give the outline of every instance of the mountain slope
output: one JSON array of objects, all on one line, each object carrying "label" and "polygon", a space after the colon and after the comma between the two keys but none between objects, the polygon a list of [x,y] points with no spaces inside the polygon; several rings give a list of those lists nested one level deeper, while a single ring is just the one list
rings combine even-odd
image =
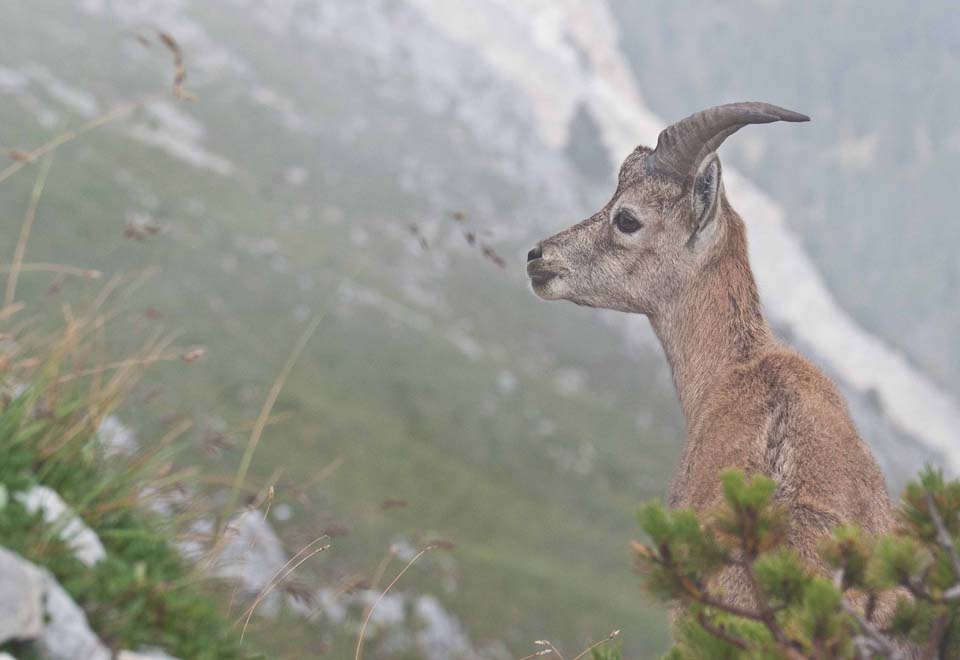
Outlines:
[{"label": "mountain slope", "polygon": [[[158,324],[182,330],[184,340],[209,347],[200,369],[155,371],[160,393],[128,411],[145,437],[162,435],[173,414],[189,416],[198,423],[189,460],[211,476],[232,476],[242,448],[242,424],[253,417],[295,338],[316,314],[321,327],[285,387],[276,410],[292,416],[270,427],[255,457],[251,484],[273,481],[292,517],[276,523],[291,550],[338,524],[347,528],[305,580],[335,589],[372,573],[390,544],[449,536],[458,546],[450,556],[432,554],[411,570],[397,589],[435,595],[463,622],[475,647],[518,657],[543,636],[572,649],[621,627],[630,653],[653,658],[666,642],[663,613],[647,604],[627,576],[636,502],[663,494],[684,432],[664,361],[643,318],[540,303],[527,292],[521,259],[534,240],[586,216],[610,194],[613,167],[636,142],[652,142],[662,124],[646,107],[619,16],[601,3],[489,0],[468,5],[428,0],[293,1],[48,0],[39,21],[35,2],[11,0],[0,11],[0,145],[31,146],[120,102],[170,84],[169,52],[136,39],[159,28],[176,37],[184,51],[194,103],[158,102],[132,118],[57,151],[27,255],[29,261],[77,264],[110,274],[161,266],[129,308],[147,313],[136,333],[150,333]],[[751,224],[755,264],[771,317],[839,378],[852,398],[854,413],[896,482],[936,451],[955,410],[949,400],[918,430],[898,403],[919,392],[924,407],[941,394],[929,379],[845,316],[782,218],[791,217],[736,174],[729,179],[729,195]],[[356,630],[326,621],[309,625],[287,618],[260,629],[282,655],[324,649],[337,658],[350,650]],[[48,299],[51,309],[92,296],[95,287],[72,281],[50,296],[51,276],[24,276],[21,295]],[[21,218],[32,184],[32,169],[0,185],[0,208],[8,218]],[[0,251],[11,254],[18,229],[14,221],[0,235]],[[141,335],[109,337],[117,351]],[[873,352],[842,351],[849,343]]]}]

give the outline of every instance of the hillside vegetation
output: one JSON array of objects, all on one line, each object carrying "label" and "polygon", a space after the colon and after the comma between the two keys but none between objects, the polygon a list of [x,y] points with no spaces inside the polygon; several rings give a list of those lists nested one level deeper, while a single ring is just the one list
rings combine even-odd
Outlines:
[{"label": "hillside vegetation", "polygon": [[[246,24],[223,14],[205,16],[198,4],[194,10],[216,41],[243,43],[243,75],[213,79],[186,53],[197,102],[178,102],[165,94],[126,118],[57,149],[46,164],[35,163],[0,183],[0,208],[9,221],[0,235],[0,252],[12,256],[40,166],[50,168],[25,256],[27,264],[63,264],[104,273],[101,281],[24,269],[16,296],[48,320],[93,299],[111,276],[145,274],[145,283],[124,303],[125,325],[103,329],[103,359],[119,359],[160,328],[177,332],[182,346],[204,345],[204,359],[189,370],[161,364],[118,411],[150,445],[182,418],[192,421],[174,463],[197,470],[207,485],[232,482],[252,423],[292,344],[314,316],[321,324],[284,385],[244,485],[254,493],[274,485],[277,505],[287,504],[293,516],[274,522],[291,555],[324,529],[342,529],[326,556],[304,568],[307,585],[337,590],[372,575],[392,544],[438,537],[454,540],[456,551],[427,557],[404,576],[404,592],[434,595],[466,625],[474,644],[520,649],[548,634],[570,649],[631,623],[631,643],[648,654],[665,645],[664,615],[635,589],[621,589],[634,502],[662,491],[680,428],[675,404],[654,354],[632,355],[615,330],[589,318],[557,325],[561,310],[531,303],[518,270],[503,270],[491,256],[518,261],[501,221],[535,205],[531,192],[482,164],[489,148],[461,134],[453,117],[429,116],[403,100],[370,97],[384,80],[362,60],[331,56],[339,47],[257,40]],[[26,150],[128,101],[167,90],[170,56],[149,31],[151,46],[66,2],[50,2],[47,21],[32,21],[30,2],[14,2],[3,9],[4,91],[0,99],[3,145]],[[358,611],[342,636],[287,616],[268,630],[275,655],[293,657],[307,647],[339,655],[353,646]],[[255,102],[260,79],[293,94],[298,107],[311,108],[310,130],[289,130],[282,112]],[[444,172],[445,199],[433,195],[435,164],[452,158],[451,149],[462,155],[460,170]],[[366,121],[396,130],[343,134],[361,107]],[[433,128],[412,136],[396,125],[397,115]],[[638,398],[646,400],[641,414],[623,414]],[[277,63],[305,58],[301,71]],[[588,325],[593,337],[588,344],[578,338]],[[427,247],[410,230],[417,224]]]}]

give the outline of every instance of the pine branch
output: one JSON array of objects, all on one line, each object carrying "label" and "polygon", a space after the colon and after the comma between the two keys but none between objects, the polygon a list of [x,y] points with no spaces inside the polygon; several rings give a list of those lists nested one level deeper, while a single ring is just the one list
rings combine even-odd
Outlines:
[{"label": "pine branch", "polygon": [[[932,521],[936,529],[936,540],[938,544],[946,553],[950,560],[954,575],[958,580],[957,584],[945,590],[936,602],[953,603],[960,601],[960,554],[947,529],[931,494],[928,490],[924,495],[926,504]],[[924,585],[926,578],[926,574],[919,584],[912,580],[907,580],[903,584],[915,598],[930,601],[934,600]],[[927,574],[933,568],[932,564],[927,570]]]},{"label": "pine branch", "polygon": [[[860,627],[862,634],[855,637],[854,644],[860,657],[866,660],[870,660],[875,653],[887,654],[889,660],[906,660],[906,656],[871,622],[869,617],[865,617],[843,597],[841,603],[844,611],[855,619]],[[838,568],[833,575],[833,584],[842,591],[842,586],[844,582],[844,568]]]},{"label": "pine branch", "polygon": [[759,611],[759,619],[768,629],[783,652],[790,658],[802,658],[803,656],[797,652],[795,642],[788,637],[776,620],[774,611],[770,606],[766,595],[760,587],[754,569],[754,562],[758,556],[753,550],[748,550],[749,539],[741,538],[742,550],[747,557],[747,561],[742,560],[738,562],[745,572],[751,588],[755,596]]},{"label": "pine branch", "polygon": [[[862,531],[851,525],[840,526],[823,549],[823,558],[837,569],[830,575],[833,587],[819,583],[812,567],[801,562],[794,551],[770,550],[783,542],[781,520],[769,512],[770,485],[762,481],[755,485],[735,473],[724,477],[728,510],[716,526],[700,527],[707,538],[696,537],[687,511],[675,520],[653,508],[646,518],[655,538],[664,540],[659,552],[637,543],[639,560],[659,571],[653,584],[687,607],[701,605],[687,616],[694,629],[728,646],[735,655],[767,651],[789,660],[851,654],[859,660],[924,658],[934,660],[955,647],[954,621],[960,601],[960,540],[954,534],[954,502],[960,483],[951,481],[945,492],[924,489],[927,479],[910,484],[901,513],[912,524],[873,541],[863,538]],[[720,569],[744,571],[745,585],[754,598],[748,607],[726,602],[707,587]],[[729,625],[725,616],[760,624],[769,635],[762,644]],[[669,550],[709,542],[716,543],[720,553],[685,554],[675,563]],[[878,604],[897,594],[896,627],[887,621],[888,612]],[[694,650],[715,648],[696,635],[677,640]],[[801,628],[783,626],[787,620],[800,623]],[[796,635],[809,628],[810,639]],[[859,595],[851,601],[851,588]],[[947,563],[948,575],[940,576]],[[859,605],[861,589],[865,602]]]},{"label": "pine branch", "polygon": [[696,599],[696,602],[738,617],[754,621],[764,623],[763,617],[757,612],[722,602],[704,593],[701,597]]},{"label": "pine branch", "polygon": [[942,519],[931,494],[926,491],[925,498],[931,518],[937,530],[937,541],[946,552],[951,561],[955,577],[960,581],[960,555]]},{"label": "pine branch", "polygon": [[[844,599],[842,605],[844,611],[855,619],[860,627],[862,634],[857,636],[854,641],[858,649],[867,649],[872,652],[884,654],[890,660],[907,660],[907,656],[894,645],[875,625],[868,621],[849,603]],[[867,657],[871,657],[868,653]]]},{"label": "pine branch", "polygon": [[[786,657],[795,660],[804,660],[804,656],[796,650],[794,641],[786,635],[775,619],[773,611],[762,596],[758,594],[758,602],[762,600],[763,604],[766,608],[766,612],[758,612],[737,606],[725,603],[705,593],[694,599],[701,604],[714,608],[732,615],[764,624],[770,632],[780,649]],[[726,641],[733,642],[716,633],[703,623],[700,615],[697,620],[705,629]],[[751,582],[754,586],[755,591],[759,594],[759,589],[754,577],[751,577]],[[748,575],[753,575],[752,568],[747,568]]]},{"label": "pine branch", "polygon": [[734,635],[726,631],[722,626],[711,624],[707,619],[704,613],[700,612],[697,616],[697,620],[700,626],[712,635],[742,650],[748,650],[749,646],[747,642],[741,638]]},{"label": "pine branch", "polygon": [[940,657],[940,648],[950,620],[950,614],[945,612],[938,617],[935,622],[926,647],[923,657],[934,660]]}]

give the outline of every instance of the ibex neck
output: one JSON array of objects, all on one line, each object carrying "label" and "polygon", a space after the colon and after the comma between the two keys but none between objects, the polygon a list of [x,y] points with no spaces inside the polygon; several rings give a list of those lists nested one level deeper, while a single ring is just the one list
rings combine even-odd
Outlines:
[{"label": "ibex neck", "polygon": [[748,262],[745,237],[741,221],[735,216],[727,227],[724,245],[718,255],[674,301],[650,318],[668,359],[681,405],[689,425],[696,420],[706,398],[720,376],[731,368],[755,359],[773,340],[771,331],[762,313],[755,283]]}]

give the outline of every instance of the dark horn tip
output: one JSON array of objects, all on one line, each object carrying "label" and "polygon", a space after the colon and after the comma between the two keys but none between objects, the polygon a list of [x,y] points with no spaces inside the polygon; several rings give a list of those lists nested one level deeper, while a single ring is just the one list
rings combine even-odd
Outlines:
[{"label": "dark horn tip", "polygon": [[[769,121],[806,122],[810,121],[810,117],[804,114],[787,109],[780,106],[762,102],[745,102],[741,104],[730,104],[730,106],[742,106],[757,113],[764,115],[773,116]],[[769,122],[759,121],[757,123],[767,123]]]},{"label": "dark horn tip", "polygon": [[810,121],[810,117],[804,114],[781,108],[778,108],[776,114],[779,120],[790,122],[806,122]]}]

